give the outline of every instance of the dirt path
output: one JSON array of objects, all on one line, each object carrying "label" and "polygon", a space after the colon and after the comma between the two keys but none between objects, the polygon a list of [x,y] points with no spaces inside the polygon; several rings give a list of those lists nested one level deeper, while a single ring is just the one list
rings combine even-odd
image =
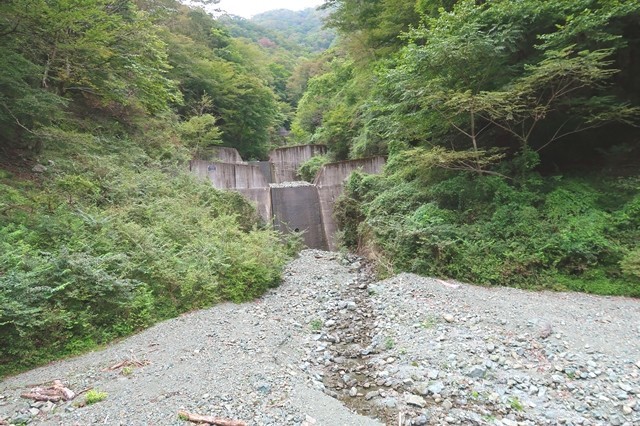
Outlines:
[{"label": "dirt path", "polygon": [[[450,424],[535,425],[541,424],[640,425],[640,301],[622,298],[604,298],[578,294],[534,293],[502,288],[485,288],[443,282],[405,274],[374,284],[358,258],[308,249],[287,267],[283,284],[259,300],[241,305],[224,304],[168,321],[101,351],[49,365],[0,382],[0,418],[8,422],[59,425],[186,425],[177,415],[178,410],[243,420],[252,425],[398,425]],[[24,391],[60,378],[76,392],[91,388],[108,393],[105,400],[79,408],[85,394],[68,403],[35,403],[18,397]],[[140,364],[108,371],[109,367],[129,358]]]}]

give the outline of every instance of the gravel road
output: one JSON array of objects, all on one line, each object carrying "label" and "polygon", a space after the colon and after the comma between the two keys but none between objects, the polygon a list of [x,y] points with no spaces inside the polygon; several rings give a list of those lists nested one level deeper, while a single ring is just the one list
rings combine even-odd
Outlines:
[{"label": "gravel road", "polygon": [[[224,304],[169,320],[103,350],[36,369],[0,382],[0,423],[64,425],[187,425],[177,417],[178,410],[245,421],[251,425],[488,425],[640,425],[640,300],[624,298],[598,297],[571,293],[534,293],[505,288],[486,288],[404,274],[374,283],[365,263],[353,256],[306,249],[287,266],[282,285],[256,301],[240,305]],[[20,394],[36,386],[47,385],[58,378],[79,395],[72,401],[54,404],[20,399]],[[88,388],[108,393],[106,399],[91,405],[81,406]],[[124,368],[108,369],[125,360],[133,362]]]}]

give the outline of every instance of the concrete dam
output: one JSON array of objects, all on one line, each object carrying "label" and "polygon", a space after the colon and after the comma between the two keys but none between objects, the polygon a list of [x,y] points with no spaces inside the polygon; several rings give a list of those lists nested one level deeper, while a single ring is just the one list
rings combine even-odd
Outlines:
[{"label": "concrete dam", "polygon": [[252,162],[244,162],[235,148],[218,147],[214,149],[208,160],[191,160],[189,170],[200,179],[209,181],[216,189],[237,191],[255,205],[261,217],[283,233],[302,232],[305,245],[311,248],[335,251],[337,244],[335,237],[337,226],[333,217],[333,209],[335,202],[342,192],[345,179],[356,170],[371,174],[381,173],[386,158],[379,156],[362,159],[328,163],[321,168],[313,183],[303,182],[297,174],[298,167],[314,156],[326,153],[326,147],[322,145],[302,145],[278,148],[270,153],[268,161]]}]

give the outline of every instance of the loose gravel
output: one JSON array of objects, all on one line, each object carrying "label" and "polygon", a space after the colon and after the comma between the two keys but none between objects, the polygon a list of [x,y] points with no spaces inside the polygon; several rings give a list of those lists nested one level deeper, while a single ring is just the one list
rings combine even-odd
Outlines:
[{"label": "loose gravel", "polygon": [[[187,425],[177,417],[178,410],[245,421],[251,425],[507,425],[640,425],[640,301],[626,298],[598,297],[572,293],[535,293],[505,288],[486,288],[404,274],[375,283],[366,263],[354,256],[306,249],[286,268],[282,285],[256,301],[240,305],[224,304],[167,321],[103,350],[36,369],[0,382],[0,423],[64,425]],[[79,395],[73,401],[56,403],[36,402],[20,398],[21,393],[59,379]],[[108,393],[104,401],[82,406],[88,388]],[[109,368],[128,359],[132,364],[113,370]]]}]

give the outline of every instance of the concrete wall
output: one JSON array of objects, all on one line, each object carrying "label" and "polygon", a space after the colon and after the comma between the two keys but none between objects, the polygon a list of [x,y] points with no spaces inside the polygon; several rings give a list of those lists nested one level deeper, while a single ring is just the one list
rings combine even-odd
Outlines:
[{"label": "concrete wall", "polygon": [[260,216],[265,222],[270,223],[272,218],[272,212],[271,191],[269,187],[263,188],[246,188],[234,189],[250,201],[256,208]]},{"label": "concrete wall", "polygon": [[385,158],[379,157],[331,163],[322,167],[315,180],[314,185],[302,183],[295,185],[277,185],[283,182],[293,182],[298,178],[295,173],[299,165],[315,155],[325,154],[326,148],[320,145],[307,145],[292,147],[278,148],[271,153],[271,162],[262,162],[242,163],[234,148],[217,148],[220,157],[230,161],[194,160],[190,162],[190,170],[200,179],[210,181],[215,188],[237,191],[254,203],[261,217],[266,221],[273,220],[275,228],[285,233],[297,229],[304,232],[304,243],[311,248],[336,250],[335,238],[336,226],[333,216],[333,209],[336,200],[342,192],[345,179],[355,170],[373,174],[380,173],[385,163]]},{"label": "concrete wall", "polygon": [[285,187],[271,186],[271,193],[272,211],[274,223],[274,227],[284,233],[288,233],[295,230],[304,231],[303,237],[305,245],[311,248],[326,250],[328,247],[324,231],[317,189],[312,185],[305,185],[301,186]]},{"label": "concrete wall", "polygon": [[191,160],[190,167],[191,172],[201,179],[207,179],[211,181],[213,186],[218,189],[262,188],[268,188],[269,183],[262,172],[259,167],[247,164],[237,164],[217,162],[210,162],[202,160]]},{"label": "concrete wall", "polygon": [[267,181],[267,182],[272,183],[276,183],[274,182],[273,173],[273,163],[272,163],[268,161],[252,161],[248,164],[256,166],[261,170]]},{"label": "concrete wall", "polygon": [[241,156],[235,148],[225,147],[212,147],[207,149],[207,151],[203,159],[212,162],[235,163],[243,163]]},{"label": "concrete wall", "polygon": [[273,179],[274,183],[291,182],[300,180],[297,174],[297,170],[300,165],[314,156],[321,155],[326,153],[326,146],[322,145],[299,145],[301,146],[284,147],[275,149],[270,153],[269,160],[273,165]]},{"label": "concrete wall", "polygon": [[363,159],[346,161],[327,164],[321,168],[313,184],[317,187],[324,231],[326,237],[328,250],[336,250],[335,234],[337,227],[333,215],[333,209],[336,199],[342,194],[344,182],[352,172],[359,170],[365,173],[372,174],[377,174],[381,172],[385,162],[385,158],[380,156]]},{"label": "concrete wall", "polygon": [[237,164],[217,162],[210,162],[203,160],[194,160],[190,162],[190,171],[202,180],[209,180],[215,188],[223,190],[233,190],[242,194],[256,205],[258,211],[263,220],[268,221],[271,219],[271,204],[269,184],[262,171],[257,166],[245,164]]}]

